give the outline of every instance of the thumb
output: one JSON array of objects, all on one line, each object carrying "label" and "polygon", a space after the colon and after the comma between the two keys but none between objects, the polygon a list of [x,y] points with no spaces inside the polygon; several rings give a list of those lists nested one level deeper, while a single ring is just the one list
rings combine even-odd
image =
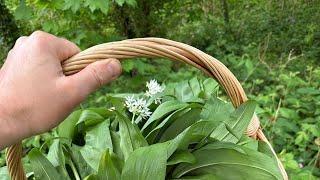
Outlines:
[{"label": "thumb", "polygon": [[87,95],[95,90],[99,87],[113,80],[120,75],[121,71],[121,66],[120,62],[116,59],[107,59],[105,60],[97,61],[91,64],[90,64],[85,68],[79,72],[71,76],[67,77],[68,81],[72,84],[72,87],[76,88],[77,95],[80,99],[79,98],[80,101],[86,97]]}]

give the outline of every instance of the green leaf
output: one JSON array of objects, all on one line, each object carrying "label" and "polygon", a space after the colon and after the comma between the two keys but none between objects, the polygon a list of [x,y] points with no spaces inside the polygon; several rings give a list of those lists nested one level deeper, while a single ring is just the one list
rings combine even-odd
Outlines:
[{"label": "green leaf", "polygon": [[77,125],[83,122],[84,122],[86,126],[89,126],[94,125],[104,120],[104,117],[102,116],[98,113],[93,111],[94,110],[87,109],[82,111],[80,116],[78,122],[76,123]]},{"label": "green leaf", "polygon": [[138,6],[137,5],[137,4],[136,0],[125,0],[128,5],[134,7]]},{"label": "green leaf", "polygon": [[179,100],[185,102],[200,102],[204,101],[200,98],[208,99],[214,92],[217,92],[218,88],[218,84],[211,78],[204,81],[201,81],[196,78],[194,78],[188,81],[183,81],[178,83],[168,84],[168,88],[166,90],[168,95],[174,96]]},{"label": "green leaf", "polygon": [[54,139],[54,140],[50,147],[49,146],[49,151],[47,157],[48,159],[52,164],[55,167],[62,165],[64,168],[65,163],[65,159],[59,139]]},{"label": "green leaf", "polygon": [[199,81],[195,76],[194,79],[193,77],[190,81],[189,79],[188,83],[194,97],[198,97],[200,95],[201,91],[201,85]]},{"label": "green leaf", "polygon": [[60,143],[60,139],[54,139],[54,140],[50,147],[49,146],[49,151],[47,155],[47,158],[51,163],[57,170],[59,174],[67,179],[69,179],[69,176],[65,166],[66,162],[65,158],[69,158],[67,154],[66,156],[63,152],[62,146],[64,146]]},{"label": "green leaf", "polygon": [[82,147],[80,151],[83,157],[86,161],[93,169],[97,171],[98,170],[98,166],[102,153],[107,149],[113,150],[113,146],[109,128],[110,124],[110,120],[108,119],[93,127],[89,130],[86,133],[85,137],[85,141],[86,143],[84,147]]},{"label": "green leaf", "polygon": [[8,173],[7,166],[3,166],[5,167],[0,167],[0,180],[10,180],[9,174]]},{"label": "green leaf", "polygon": [[77,12],[79,10],[81,1],[77,0],[64,0],[64,3],[63,10],[66,10],[71,9],[73,13]]},{"label": "green leaf", "polygon": [[180,112],[186,108],[182,108],[180,109],[179,109],[175,111],[168,116],[163,120],[162,120],[160,124],[159,124],[154,128],[153,128],[151,132],[150,131],[146,137],[146,139],[153,134],[155,134],[155,132],[159,132],[157,130],[161,129],[163,127],[168,123],[169,125],[168,121],[173,118],[171,117],[173,116],[179,112]]},{"label": "green leaf", "polygon": [[195,122],[192,126],[191,126],[186,129],[175,138],[172,140],[166,142],[169,144],[168,147],[167,151],[168,155],[166,156],[170,157],[177,149],[180,150],[187,150],[190,143],[200,142],[202,140],[210,135],[214,129],[214,123],[211,121],[201,121],[203,120]]},{"label": "green leaf", "polygon": [[144,125],[141,129],[143,131],[147,127],[153,122],[176,110],[184,108],[188,106],[188,105],[189,104],[174,100],[170,100],[172,101],[167,101],[158,106],[159,107],[155,110],[151,116]]},{"label": "green leaf", "polygon": [[73,162],[77,169],[81,177],[82,178],[83,178],[94,172],[98,172],[92,168],[83,157],[80,151],[80,147],[73,145],[72,147],[64,146],[65,147],[65,151],[64,152],[66,155],[66,157],[70,157],[71,160],[69,161]]},{"label": "green leaf", "polygon": [[107,0],[86,0],[85,2],[85,6],[88,6],[93,13],[95,10],[99,10],[105,14],[109,13],[108,12],[109,6],[109,1]]},{"label": "green leaf", "polygon": [[102,153],[101,149],[96,148],[92,146],[86,145],[80,149],[81,154],[86,163],[94,170],[97,172],[98,171],[99,161],[100,163],[100,158],[102,154]]},{"label": "green leaf", "polygon": [[221,125],[219,125],[211,135],[210,137],[214,138],[220,141],[223,141],[237,143],[240,139],[250,122],[254,114],[256,103],[253,101],[247,101],[241,105],[232,113],[228,119],[224,121]]},{"label": "green leaf", "polygon": [[19,6],[15,9],[14,15],[17,20],[27,20],[31,18],[33,13],[32,7],[31,9],[30,7],[26,5],[25,0],[20,0]]},{"label": "green leaf", "polygon": [[172,165],[184,162],[186,163],[190,163],[192,164],[196,162],[196,159],[193,154],[188,151],[177,151],[171,155],[167,163],[167,165]]},{"label": "green leaf", "polygon": [[218,179],[215,175],[209,174],[204,174],[206,175],[191,176],[186,176],[179,178],[175,179],[177,178],[172,178],[172,180],[218,180]]},{"label": "green leaf", "polygon": [[98,180],[98,179],[96,174],[92,174],[90,175],[85,177],[84,180]]},{"label": "green leaf", "polygon": [[149,179],[157,180],[161,180],[165,179],[166,173],[167,149],[167,145],[166,143],[162,143],[160,144],[156,144],[149,146],[146,147],[142,147],[136,150],[130,155],[125,164],[122,172],[121,179],[124,180],[132,180],[132,178],[142,180],[151,180]]},{"label": "green leaf", "polygon": [[200,115],[201,109],[199,108],[195,108],[190,110],[189,111],[182,114],[180,116],[173,120],[173,123],[168,127],[165,130],[161,135],[159,142],[164,142],[172,139],[182,132],[187,128],[196,122],[200,120]]},{"label": "green leaf", "polygon": [[141,133],[139,129],[136,125],[137,124],[132,124],[129,119],[120,113],[116,111],[117,115],[117,119],[119,120],[119,126],[120,142],[120,146],[124,155],[124,158],[127,159],[132,152],[136,149],[140,147],[147,146],[148,144],[147,142]]},{"label": "green leaf", "polygon": [[219,84],[213,79],[211,78],[209,78],[205,80],[201,84],[204,90],[205,98],[209,99],[207,98],[211,97],[211,95],[217,92],[219,88]]},{"label": "green leaf", "polygon": [[113,152],[121,159],[124,159],[124,157],[123,153],[121,149],[121,139],[119,133],[115,132],[116,131],[112,131],[110,132],[111,136],[113,148]]},{"label": "green leaf", "polygon": [[108,150],[102,154],[102,155],[99,166],[97,177],[100,180],[113,180],[120,179],[120,173],[118,169],[115,166],[112,160]]},{"label": "green leaf", "polygon": [[35,148],[31,150],[28,155],[31,165],[32,165],[36,180],[37,179],[46,180],[63,179],[54,167],[50,162],[38,149]]},{"label": "green leaf", "polygon": [[[121,6],[125,3],[125,0],[115,0],[116,3]],[[129,61],[132,62],[134,61]]]},{"label": "green leaf", "polygon": [[218,146],[210,144],[198,150],[193,153],[197,160],[197,162],[193,164],[183,163],[177,166],[177,167],[173,172],[173,178],[179,178],[185,175],[198,174],[207,174],[209,173],[216,176],[218,180],[219,179],[256,179],[258,178],[262,180],[278,179],[278,180],[282,179],[282,177],[276,162],[270,157],[259,152],[253,151],[253,150],[238,146],[246,153],[241,153],[233,148],[222,148]]},{"label": "green leaf", "polygon": [[217,125],[226,120],[229,119],[230,114],[234,111],[234,110],[233,106],[229,103],[223,101],[223,100],[216,98],[210,98],[206,103],[203,108],[201,114],[201,118],[205,120],[210,120],[216,122]]},{"label": "green leaf", "polygon": [[59,137],[65,137],[63,138],[73,139],[74,136],[76,131],[76,124],[78,120],[79,119],[82,112],[82,110],[78,110],[73,112],[58,126],[58,128],[57,129]]},{"label": "green leaf", "polygon": [[98,149],[102,150],[109,149],[112,151],[113,149],[112,141],[109,128],[110,124],[110,120],[108,119],[93,127],[89,130],[86,132],[85,139],[86,145],[92,146]]}]

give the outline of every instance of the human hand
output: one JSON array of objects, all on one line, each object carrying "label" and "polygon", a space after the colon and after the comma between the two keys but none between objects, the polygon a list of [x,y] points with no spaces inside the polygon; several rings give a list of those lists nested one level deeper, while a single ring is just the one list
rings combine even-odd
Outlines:
[{"label": "human hand", "polygon": [[28,37],[20,37],[11,51],[10,51],[4,64],[0,71],[0,150],[4,147],[15,143],[24,138],[47,131],[60,123],[72,110],[77,105],[91,92],[100,86],[116,78],[121,72],[121,67],[119,61],[114,59],[108,59],[91,64],[78,73],[70,76],[65,76],[62,71],[61,62],[66,59],[79,52],[80,50],[76,45],[69,41],[37,30]]}]

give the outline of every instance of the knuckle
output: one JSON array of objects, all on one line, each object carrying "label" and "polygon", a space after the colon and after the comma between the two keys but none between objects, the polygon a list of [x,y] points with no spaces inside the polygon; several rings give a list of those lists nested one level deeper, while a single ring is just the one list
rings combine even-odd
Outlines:
[{"label": "knuckle", "polygon": [[48,42],[50,41],[50,36],[46,33],[42,31],[36,31],[32,33],[30,37],[31,38],[31,42],[36,46],[40,48],[45,46],[43,46],[43,45]]},{"label": "knuckle", "polygon": [[15,43],[15,46],[19,46],[23,44],[23,42],[28,38],[26,36],[22,36],[18,38]]},{"label": "knuckle", "polygon": [[12,49],[8,52],[7,57],[9,57],[13,56],[14,53],[14,49]]},{"label": "knuckle", "polygon": [[99,73],[99,70],[95,67],[93,67],[89,69],[89,73],[90,73],[92,78],[93,78],[97,85],[97,87],[101,87],[103,84],[103,78],[101,77],[101,73]]},{"label": "knuckle", "polygon": [[46,35],[46,33],[42,31],[38,30],[34,31],[31,35],[31,37],[40,37]]}]

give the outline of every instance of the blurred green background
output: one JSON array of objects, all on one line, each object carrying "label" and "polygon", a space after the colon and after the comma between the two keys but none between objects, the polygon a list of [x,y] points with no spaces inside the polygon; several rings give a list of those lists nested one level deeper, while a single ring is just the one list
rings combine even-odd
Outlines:
[{"label": "blurred green background", "polygon": [[[195,47],[221,60],[236,76],[242,84],[250,99],[256,100],[259,104],[257,112],[261,120],[261,126],[283,162],[290,176],[296,179],[303,179],[320,178],[320,43],[320,0],[181,0],[48,0],[0,0],[0,59],[5,60],[7,53],[19,36],[28,35],[36,30],[42,30],[69,39],[83,49],[101,43],[137,37],[162,37],[186,43]],[[153,60],[142,58],[123,62],[123,74],[118,80],[100,89],[89,97],[82,105],[88,107],[99,106],[102,95],[112,92],[140,92],[146,81],[154,78],[163,83],[180,81],[196,76],[203,79],[203,74],[197,70],[188,66],[163,59]],[[36,136],[24,144],[26,153],[30,147],[41,146],[43,136]],[[3,151],[0,158],[0,167],[5,165]]]}]

